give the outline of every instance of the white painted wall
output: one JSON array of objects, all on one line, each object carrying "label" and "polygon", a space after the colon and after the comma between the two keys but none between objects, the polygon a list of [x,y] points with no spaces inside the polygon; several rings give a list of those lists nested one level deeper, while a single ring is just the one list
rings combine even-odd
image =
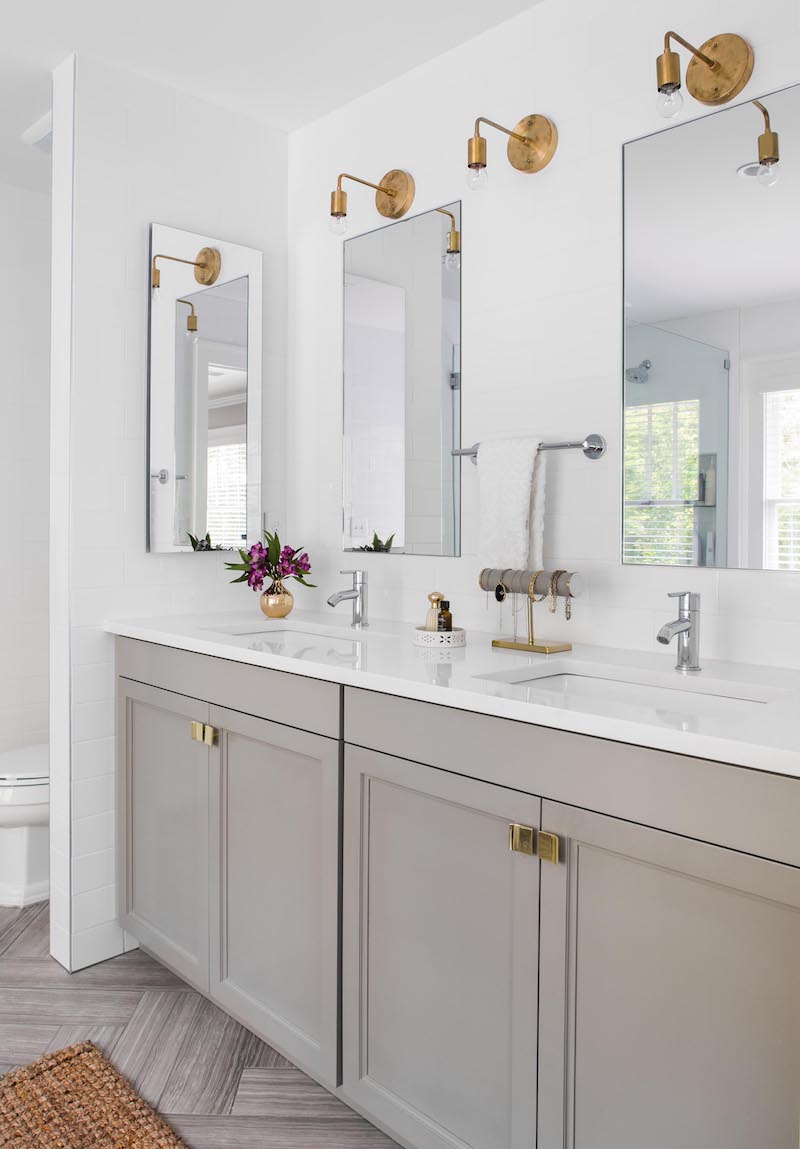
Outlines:
[{"label": "white painted wall", "polygon": [[[60,544],[50,568],[53,637],[52,712],[55,717],[54,772],[53,953],[73,970],[121,952],[124,937],[115,921],[114,860],[114,688],[113,641],[101,629],[109,617],[235,607],[245,605],[242,588],[229,587],[222,554],[154,555],[145,554],[146,325],[148,293],[148,226],[153,220],[257,248],[264,251],[264,380],[266,389],[264,479],[270,519],[283,517],[276,493],[282,472],[282,402],[284,367],[286,251],[286,137],[281,133],[140,76],[80,56],[75,63],[74,105],[70,60],[56,70],[54,116],[62,140],[56,142],[54,304],[53,526]],[[74,161],[67,143],[74,127]]]},{"label": "white painted wall", "polygon": [[[655,112],[655,62],[668,26],[701,40],[724,27],[742,33],[755,47],[756,68],[746,99],[800,80],[800,10],[795,0],[668,0],[645,3],[547,0],[529,11],[289,136],[290,366],[288,446],[306,462],[289,487],[291,536],[309,545],[319,590],[304,592],[301,605],[319,605],[341,581],[341,245],[327,231],[328,197],[338,171],[351,171],[373,181],[391,167],[406,167],[417,180],[416,212],[463,197],[463,442],[529,432],[556,439],[600,432],[610,441],[606,459],[592,463],[577,453],[549,458],[546,560],[586,572],[590,593],[576,605],[570,625],[540,610],[541,635],[655,650],[654,631],[674,613],[665,592],[679,588],[674,570],[620,566],[620,432],[622,381],[622,142],[663,127]],[[687,580],[702,594],[704,655],[787,665],[800,664],[800,576],[788,574],[701,570]],[[438,588],[450,597],[456,623],[487,628],[510,625],[508,613],[477,590],[477,471],[463,464],[463,556],[459,559],[365,555],[373,616],[423,620],[427,593]],[[537,176],[522,176],[506,163],[504,138],[487,129],[490,189],[483,195],[463,193],[466,142],[477,114],[511,125],[529,112],[548,113],[558,124],[561,146],[552,164]],[[379,224],[370,192],[349,194],[351,230],[369,230]],[[687,116],[708,111],[687,98]],[[674,661],[674,651],[663,649],[665,666]]]},{"label": "white painted wall", "polygon": [[0,184],[0,218],[3,222],[3,273],[0,279],[0,355],[2,359],[2,450],[0,454],[0,489],[2,493],[2,545],[0,549],[0,592],[3,604],[3,636],[0,645],[0,751],[48,739],[48,585],[49,351],[50,271],[50,197],[23,187]]}]

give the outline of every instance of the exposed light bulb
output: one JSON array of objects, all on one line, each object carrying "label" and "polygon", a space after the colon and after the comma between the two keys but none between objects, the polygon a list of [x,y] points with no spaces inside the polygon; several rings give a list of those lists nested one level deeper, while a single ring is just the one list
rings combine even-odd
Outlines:
[{"label": "exposed light bulb", "polygon": [[460,254],[461,253],[448,251],[444,257],[444,264],[447,269],[455,271],[459,270],[461,265]]},{"label": "exposed light bulb", "polygon": [[780,176],[778,161],[768,164],[760,164],[756,176],[757,183],[762,187],[769,188],[773,187],[779,182]]},{"label": "exposed light bulb", "polygon": [[670,119],[674,118],[681,112],[683,105],[683,98],[680,89],[678,87],[664,90],[659,90],[656,100],[656,109],[659,115],[666,119]]},{"label": "exposed light bulb", "polygon": [[152,289],[151,296],[152,303],[155,304],[158,302],[160,295],[160,287],[155,285]]},{"label": "exposed light bulb", "polygon": [[344,235],[347,230],[347,218],[345,215],[331,214],[329,222],[329,227],[330,231],[333,235],[340,236]]},{"label": "exposed light bulb", "polygon": [[480,191],[485,190],[488,186],[488,174],[485,166],[467,167],[466,182],[468,188],[473,191]]}]

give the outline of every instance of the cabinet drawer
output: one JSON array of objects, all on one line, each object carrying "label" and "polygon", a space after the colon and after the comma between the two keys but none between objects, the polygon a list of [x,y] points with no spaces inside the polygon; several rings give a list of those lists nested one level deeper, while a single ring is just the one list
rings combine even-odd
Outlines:
[{"label": "cabinet drawer", "polygon": [[340,687],[335,684],[133,639],[117,639],[117,675],[142,682],[230,709],[333,738],[340,738]]},{"label": "cabinet drawer", "polygon": [[642,824],[800,866],[800,780],[693,757],[352,688],[345,688],[345,738],[346,742]]}]

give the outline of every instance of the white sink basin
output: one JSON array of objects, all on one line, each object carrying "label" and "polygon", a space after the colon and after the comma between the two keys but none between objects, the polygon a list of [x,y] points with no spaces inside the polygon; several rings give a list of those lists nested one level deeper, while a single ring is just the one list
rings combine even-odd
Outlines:
[{"label": "white sink basin", "polygon": [[537,666],[530,666],[480,676],[483,680],[520,688],[528,702],[572,710],[606,714],[657,713],[661,720],[682,720],[705,716],[719,717],[746,712],[760,713],[764,707],[785,696],[785,692],[776,688],[699,673],[685,676],[673,671],[660,672],[643,668],[590,663],[567,658]]}]

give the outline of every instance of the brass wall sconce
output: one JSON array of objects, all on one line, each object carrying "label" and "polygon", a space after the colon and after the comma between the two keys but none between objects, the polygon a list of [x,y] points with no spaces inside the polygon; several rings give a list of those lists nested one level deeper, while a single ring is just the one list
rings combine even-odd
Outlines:
[{"label": "brass wall sconce", "polygon": [[724,104],[736,97],[745,87],[752,74],[754,63],[753,48],[738,34],[721,34],[706,41],[697,49],[674,31],[667,31],[664,40],[664,52],[657,58],[657,77],[658,91],[656,109],[663,118],[670,119],[678,115],[682,107],[680,55],[670,47],[670,40],[675,40],[693,54],[686,72],[686,84],[691,95],[700,102],[712,106]]},{"label": "brass wall sconce", "polygon": [[766,188],[774,187],[779,181],[780,175],[779,162],[780,158],[778,134],[771,129],[770,115],[768,110],[760,100],[751,101],[761,112],[764,118],[765,130],[758,136],[758,161],[746,163],[738,169],[739,174],[746,177],[754,177],[759,185]]},{"label": "brass wall sconce", "polygon": [[157,301],[160,290],[160,281],[161,273],[157,265],[157,260],[167,260],[193,266],[196,281],[204,286],[209,286],[216,282],[221,270],[221,257],[218,250],[210,247],[203,247],[194,261],[171,256],[161,253],[153,256],[151,270],[151,285],[153,302]]},{"label": "brass wall sconce", "polygon": [[375,205],[380,214],[389,219],[398,219],[405,215],[413,204],[415,193],[415,181],[409,173],[399,169],[392,169],[383,176],[378,185],[346,173],[341,173],[338,177],[336,189],[331,193],[330,229],[333,234],[342,235],[347,231],[347,194],[342,188],[342,180],[347,179],[365,186],[375,189]]},{"label": "brass wall sconce", "polygon": [[447,268],[452,270],[456,270],[460,269],[461,236],[456,226],[456,220],[454,214],[447,209],[437,208],[435,210],[449,217],[451,222],[445,255],[444,256],[444,263]]},{"label": "brass wall sconce", "polygon": [[509,136],[507,151],[508,160],[516,170],[530,174],[542,170],[552,160],[558,145],[558,133],[555,124],[545,116],[533,114],[525,117],[516,124],[514,129],[510,130],[484,117],[478,117],[475,122],[474,133],[468,142],[467,186],[472,190],[482,190],[488,185],[488,178],[486,170],[487,156],[486,140],[480,133],[480,125],[485,124]]},{"label": "brass wall sconce", "polygon": [[198,321],[196,311],[194,305],[190,300],[180,298],[175,301],[189,307],[190,311],[187,317],[187,334],[191,337],[197,338],[196,334],[198,331]]}]

